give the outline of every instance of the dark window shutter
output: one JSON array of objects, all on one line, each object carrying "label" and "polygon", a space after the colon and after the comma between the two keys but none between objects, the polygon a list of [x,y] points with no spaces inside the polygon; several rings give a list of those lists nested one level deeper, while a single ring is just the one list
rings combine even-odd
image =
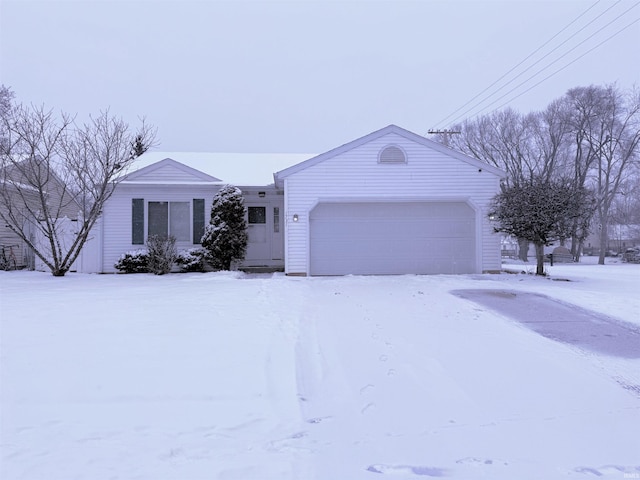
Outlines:
[{"label": "dark window shutter", "polygon": [[201,244],[201,239],[204,234],[205,222],[205,210],[204,199],[193,199],[193,244]]},{"label": "dark window shutter", "polygon": [[132,199],[132,244],[136,245],[140,245],[144,244],[144,199]]}]

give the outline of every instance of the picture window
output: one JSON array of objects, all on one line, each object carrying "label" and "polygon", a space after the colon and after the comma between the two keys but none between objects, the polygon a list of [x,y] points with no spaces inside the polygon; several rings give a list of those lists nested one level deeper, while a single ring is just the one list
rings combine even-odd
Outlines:
[{"label": "picture window", "polygon": [[154,235],[163,236],[173,235],[177,241],[190,241],[190,224],[191,222],[189,202],[148,202],[148,236]]}]

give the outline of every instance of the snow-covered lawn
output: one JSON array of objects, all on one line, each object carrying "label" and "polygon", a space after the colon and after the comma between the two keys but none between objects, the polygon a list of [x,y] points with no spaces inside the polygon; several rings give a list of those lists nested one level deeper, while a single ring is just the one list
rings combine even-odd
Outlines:
[{"label": "snow-covered lawn", "polygon": [[[640,325],[640,266],[615,263],[608,265],[559,265],[550,268],[553,280],[513,274],[489,275],[301,278],[233,273],[155,275],[69,275],[61,279],[37,272],[0,272],[0,389],[0,476],[3,480],[138,479],[300,479],[335,480],[444,477],[466,479],[640,478],[640,360],[597,354],[542,337],[516,321],[449,293],[461,289],[505,289],[543,294]],[[533,268],[511,263],[507,268],[517,271]]]}]

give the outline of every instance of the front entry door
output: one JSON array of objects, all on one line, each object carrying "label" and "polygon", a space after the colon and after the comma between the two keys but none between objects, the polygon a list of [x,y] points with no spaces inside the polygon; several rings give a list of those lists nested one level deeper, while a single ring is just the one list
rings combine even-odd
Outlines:
[{"label": "front entry door", "polygon": [[264,205],[247,205],[248,221],[248,242],[247,247],[246,260],[269,260],[271,256],[270,241],[267,228],[267,207]]}]

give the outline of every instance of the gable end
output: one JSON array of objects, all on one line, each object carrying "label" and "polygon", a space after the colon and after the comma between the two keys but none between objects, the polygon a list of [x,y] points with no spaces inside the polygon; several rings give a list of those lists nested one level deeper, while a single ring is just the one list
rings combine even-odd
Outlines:
[{"label": "gable end", "polygon": [[481,169],[500,178],[504,178],[505,173],[501,170],[477,159],[471,157],[395,125],[390,125],[317,156],[281,171],[274,173],[275,182],[277,187],[282,188],[284,184],[284,179],[289,176],[310,167],[318,164],[328,159],[335,157],[388,134],[393,133],[401,136],[409,140]]},{"label": "gable end", "polygon": [[139,182],[146,183],[220,183],[220,179],[188,166],[169,158],[166,158],[155,163],[142,168],[123,177],[122,182],[127,183]]}]

